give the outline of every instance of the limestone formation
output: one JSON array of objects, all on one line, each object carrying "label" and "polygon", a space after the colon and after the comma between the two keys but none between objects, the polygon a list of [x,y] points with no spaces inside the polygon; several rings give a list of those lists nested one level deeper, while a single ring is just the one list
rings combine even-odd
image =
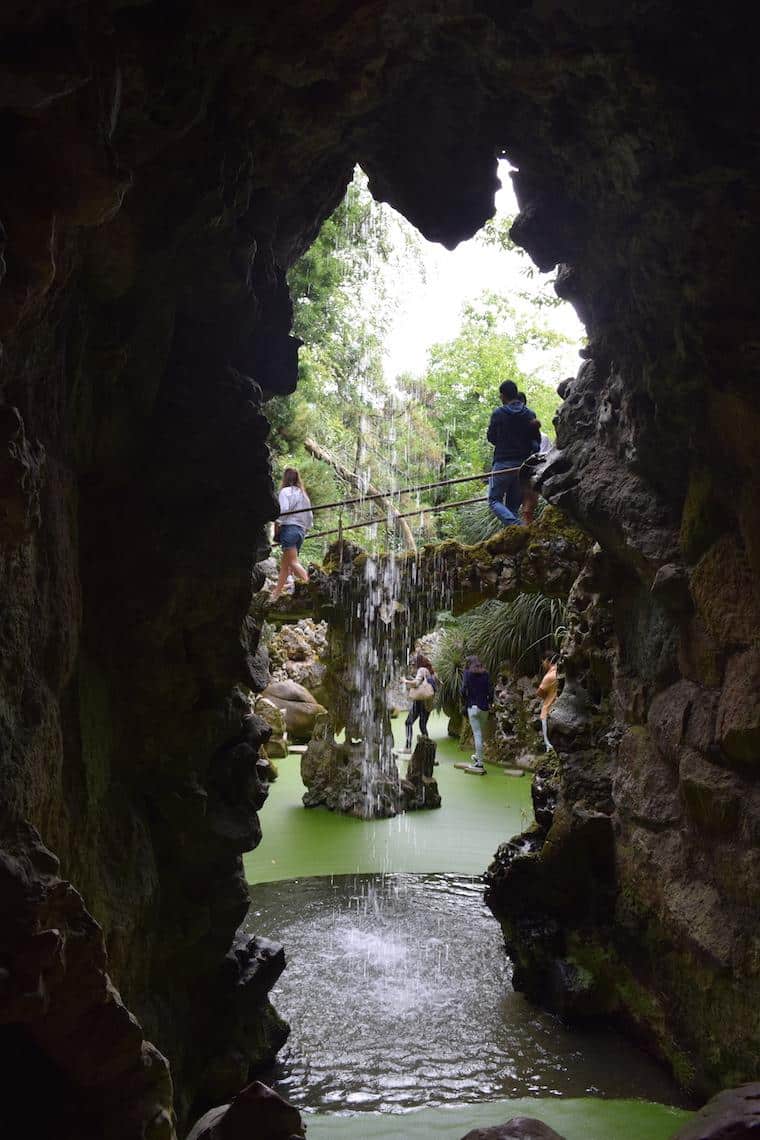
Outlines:
[{"label": "limestone formation", "polygon": [[[222,975],[233,1005],[237,979],[226,958],[248,904],[240,855],[258,842],[264,787],[255,770],[261,739],[246,738],[235,688],[266,685],[259,622],[249,615],[253,565],[268,552],[264,526],[275,514],[262,395],[293,391],[298,368],[286,273],[340,199],[358,160],[375,194],[399,208],[425,235],[453,248],[492,213],[497,152],[509,155],[520,211],[511,233],[579,311],[589,335],[579,376],[565,385],[555,448],[536,478],[544,494],[600,546],[580,575],[574,624],[563,667],[567,690],[552,820],[490,888],[505,914],[514,890],[522,900],[508,936],[526,980],[533,960],[558,995],[568,977],[585,1004],[616,1011],[667,1056],[684,1082],[707,1092],[753,1075],[758,1051],[757,713],[751,687],[757,643],[760,508],[757,316],[760,191],[753,40],[737,5],[672,6],[647,2],[504,5],[487,0],[170,6],[126,1],[85,4],[2,5],[0,81],[3,372],[0,399],[0,785],[5,799],[0,848],[27,865],[34,848],[22,821],[34,826],[103,932],[108,961],[83,966],[85,985],[102,994],[106,973],[171,1067],[180,1122],[202,1110],[201,1076],[214,1062],[197,1044],[226,1037],[210,991]],[[566,582],[565,550],[514,531],[482,549],[482,565],[461,576],[456,550],[440,553],[441,579],[460,583],[463,605],[537,580]],[[113,1135],[127,1103],[147,1130],[156,1106],[125,1081],[118,1112],[77,1135]],[[40,1026],[31,1067],[45,1073],[56,1057]],[[26,922],[22,891],[5,923]],[[74,1033],[86,1076],[86,1034]],[[585,889],[567,878],[576,856]]]}]

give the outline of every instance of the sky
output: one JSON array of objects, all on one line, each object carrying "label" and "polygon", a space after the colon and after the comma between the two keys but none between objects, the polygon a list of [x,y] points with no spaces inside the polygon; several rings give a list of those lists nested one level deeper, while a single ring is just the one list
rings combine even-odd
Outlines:
[{"label": "sky", "polygon": [[[539,275],[534,266],[535,278],[527,277],[526,270],[533,265],[525,254],[494,249],[475,238],[460,244],[453,252],[426,240],[415,232],[424,268],[424,276],[410,269],[401,273],[395,285],[399,305],[386,344],[386,375],[391,380],[403,372],[421,373],[425,368],[427,350],[432,344],[455,337],[461,326],[461,311],[464,304],[475,299],[486,290],[509,295],[518,291],[540,292],[541,282],[554,274]],[[542,310],[547,325],[570,338],[572,344],[550,355],[533,349],[520,360],[521,366],[555,387],[563,377],[576,374],[579,365],[578,350],[584,341],[584,330],[571,305],[564,304]],[[502,185],[496,196],[496,216],[513,216],[518,212],[507,161],[499,161],[499,175]],[[413,228],[404,218],[393,211],[400,234]],[[515,297],[516,308],[527,309],[529,305]]]}]

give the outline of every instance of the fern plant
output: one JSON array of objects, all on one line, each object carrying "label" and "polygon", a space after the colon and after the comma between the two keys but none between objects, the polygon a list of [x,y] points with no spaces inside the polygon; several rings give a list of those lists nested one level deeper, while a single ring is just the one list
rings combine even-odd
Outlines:
[{"label": "fern plant", "polygon": [[434,653],[433,661],[439,681],[438,702],[443,708],[454,709],[459,705],[461,682],[465,659],[471,654],[477,655],[493,677],[501,667],[525,673],[537,672],[542,658],[555,651],[566,620],[566,605],[563,601],[540,594],[522,594],[509,603],[489,600],[447,626]]}]

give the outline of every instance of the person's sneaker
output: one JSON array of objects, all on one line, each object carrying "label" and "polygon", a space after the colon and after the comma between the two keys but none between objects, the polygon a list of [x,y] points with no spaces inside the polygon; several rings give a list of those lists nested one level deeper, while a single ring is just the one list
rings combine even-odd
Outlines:
[{"label": "person's sneaker", "polygon": [[479,771],[485,771],[484,765],[482,761],[478,761],[477,759],[473,759],[473,762],[471,766],[475,769]]},{"label": "person's sneaker", "polygon": [[478,757],[474,754],[472,754],[470,759],[472,764],[476,764],[480,763],[482,767],[482,762],[478,762]]}]

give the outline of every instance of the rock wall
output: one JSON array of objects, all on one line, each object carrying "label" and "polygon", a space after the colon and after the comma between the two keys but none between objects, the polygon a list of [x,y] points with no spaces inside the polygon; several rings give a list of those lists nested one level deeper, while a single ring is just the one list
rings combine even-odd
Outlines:
[{"label": "rock wall", "polygon": [[[234,686],[263,687],[255,623],[247,620],[252,564],[263,556],[263,523],[275,514],[259,391],[291,391],[297,372],[285,272],[338,200],[358,159],[378,196],[388,199],[427,235],[452,247],[491,214],[497,150],[512,158],[521,212],[513,232],[543,269],[560,264],[559,290],[577,306],[589,330],[587,362],[564,407],[555,454],[543,478],[545,493],[586,527],[606,551],[613,669],[593,654],[596,690],[568,654],[567,697],[615,727],[605,762],[613,766],[607,844],[594,871],[606,889],[613,865],[631,873],[616,885],[610,930],[624,929],[623,897],[639,917],[621,952],[668,1000],[640,1017],[683,1040],[707,1086],[745,1069],[747,1040],[735,996],[758,975],[745,920],[756,901],[755,829],[758,511],[756,451],[760,427],[755,401],[758,174],[754,45],[733,5],[688,14],[636,0],[621,11],[578,0],[508,6],[480,0],[219,4],[41,2],[0,12],[0,212],[5,240],[0,301],[3,366],[0,400],[0,660],[0,779],[4,792],[1,848],[27,863],[31,891],[46,890],[23,820],[34,826],[104,933],[109,974],[173,1068],[179,1114],[218,1098],[282,1038],[264,1001],[239,1024],[233,1008],[253,967],[232,945],[247,904],[239,853],[256,845],[265,790],[255,767],[262,729],[247,721]],[[659,949],[672,945],[686,954],[706,1012],[686,1028],[676,992],[681,966],[664,964]],[[649,765],[681,810],[680,824],[643,820]],[[3,998],[2,1020],[19,1022]]]}]

